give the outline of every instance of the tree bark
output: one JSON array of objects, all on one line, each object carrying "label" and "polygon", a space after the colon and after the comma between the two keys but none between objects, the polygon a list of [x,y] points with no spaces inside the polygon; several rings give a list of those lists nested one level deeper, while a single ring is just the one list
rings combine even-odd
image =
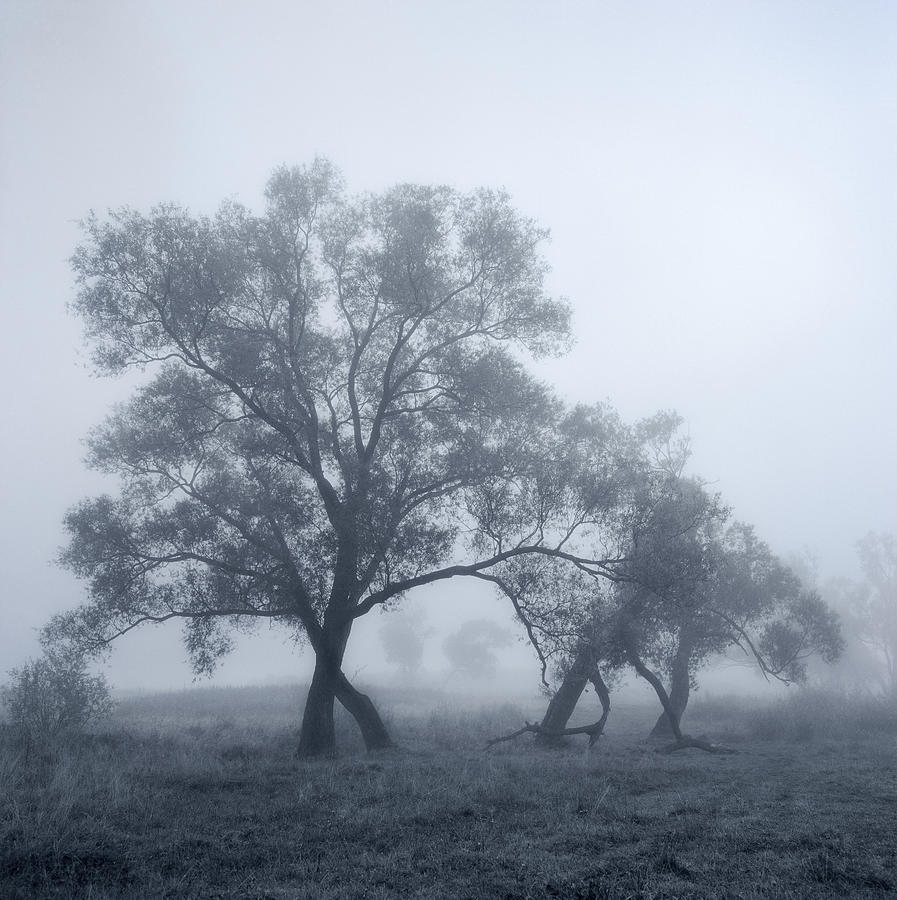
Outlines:
[{"label": "tree bark", "polygon": [[[583,646],[578,652],[573,662],[567,671],[560,686],[551,699],[539,727],[547,732],[559,732],[565,729],[587,684],[593,664],[591,647]],[[537,743],[548,744],[561,742],[562,738],[542,733],[536,735]]]},{"label": "tree bark", "polygon": [[354,687],[341,671],[337,683],[336,694],[341,704],[353,717],[361,732],[367,751],[386,749],[394,746],[392,739],[373,702],[368,696]]},{"label": "tree bark", "polygon": [[336,746],[334,720],[335,680],[319,654],[316,660],[314,674],[306,700],[299,740],[298,755],[305,758],[336,755]]},{"label": "tree bark", "polygon": [[672,733],[677,742],[682,742],[683,738],[679,725],[679,720],[671,704],[669,696],[661,680],[644,663],[639,656],[635,643],[631,636],[624,632],[623,640],[628,660],[639,675],[651,684],[660,701]]},{"label": "tree bark", "polygon": [[602,715],[600,720],[600,724],[602,732],[610,711],[610,692],[602,677],[597,664],[594,665],[589,677],[598,697],[602,707]]},{"label": "tree bark", "polygon": [[602,707],[601,726],[606,721],[610,708],[610,698],[608,689],[601,676],[593,648],[584,644],[579,649],[558,690],[551,699],[536,736],[536,742],[544,744],[556,744],[562,741],[562,737],[550,734],[564,731],[588,682],[592,683]]},{"label": "tree bark", "polygon": [[351,627],[350,622],[338,628],[324,626],[315,642],[315,670],[306,700],[297,753],[301,757],[335,756],[336,752],[336,739],[334,723],[334,700],[338,699],[354,719],[360,729],[367,751],[394,746],[387,729],[370,698],[352,685],[341,669],[342,662]]},{"label": "tree bark", "polygon": [[[566,724],[584,687],[578,674],[571,678],[569,684],[570,689],[565,694],[562,703],[556,704],[553,711],[549,707],[542,725],[526,722],[524,726],[513,733],[488,740],[487,747],[506,741],[512,740],[525,733],[534,733],[537,742],[558,744],[567,736],[583,734],[589,735],[589,748],[593,746],[601,736],[610,711],[610,695],[596,662],[590,672],[587,680],[592,682],[602,706],[602,714],[599,720],[594,724],[567,729]],[[553,725],[551,731],[547,732],[543,724],[553,714]],[[569,701],[573,698],[572,707]],[[579,693],[575,693],[578,686]]]},{"label": "tree bark", "polygon": [[[681,720],[688,703],[690,692],[690,660],[693,647],[693,642],[687,630],[683,628],[680,632],[679,644],[671,666],[669,700],[670,708],[676,719],[677,724],[681,727]],[[654,737],[669,737],[673,736],[668,714],[665,710],[659,717],[650,734]]]},{"label": "tree bark", "polygon": [[672,706],[670,698],[660,678],[648,668],[640,658],[634,641],[631,636],[624,633],[623,638],[628,660],[635,669],[637,674],[649,682],[654,689],[662,705],[674,739],[673,743],[661,748],[657,752],[670,753],[689,748],[693,748],[712,753],[733,753],[737,751],[713,744],[702,738],[694,738],[684,735],[681,731],[678,718]]}]

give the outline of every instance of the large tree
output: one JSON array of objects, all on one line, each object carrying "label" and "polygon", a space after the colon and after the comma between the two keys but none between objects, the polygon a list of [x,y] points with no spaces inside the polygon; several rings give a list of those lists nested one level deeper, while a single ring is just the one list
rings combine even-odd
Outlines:
[{"label": "large tree", "polygon": [[81,288],[73,309],[84,321],[97,368],[102,374],[144,369],[143,385],[90,438],[89,465],[120,478],[120,493],[82,501],[65,518],[70,540],[61,560],[89,583],[89,597],[80,608],[51,622],[47,633],[97,650],[141,623],[182,619],[194,668],[207,672],[230,647],[230,630],[264,619],[279,621],[308,641],[316,659],[302,725],[299,752],[310,755],[334,751],[333,708],[336,697],[355,718],[369,748],[388,746],[391,739],[371,700],[351,685],[341,668],[354,619],[412,588],[457,575],[476,575],[516,556],[543,552],[572,556],[570,536],[607,503],[599,490],[567,509],[557,401],[521,366],[521,351],[537,355],[561,349],[568,336],[568,308],[543,290],[542,230],[516,212],[503,193],[402,185],[377,196],[347,197],[326,160],[306,168],[280,168],[266,186],[267,207],[260,216],[231,201],[210,218],[167,204],[144,214],[127,209],[85,221],[83,242],[72,260]]}]

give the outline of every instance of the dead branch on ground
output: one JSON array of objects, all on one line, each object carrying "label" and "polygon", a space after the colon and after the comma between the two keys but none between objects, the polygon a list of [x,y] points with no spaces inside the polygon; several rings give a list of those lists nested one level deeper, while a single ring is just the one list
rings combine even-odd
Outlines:
[{"label": "dead branch on ground", "polygon": [[735,749],[720,745],[714,744],[702,738],[694,738],[688,735],[683,735],[681,739],[657,748],[656,752],[666,754],[670,754],[677,751],[690,748],[699,749],[709,753],[722,754],[735,754],[739,752]]},{"label": "dead branch on ground", "polygon": [[526,733],[530,733],[546,737],[555,738],[583,734],[589,735],[588,747],[592,747],[602,734],[606,717],[593,724],[559,730],[549,730],[536,723],[526,722],[524,726],[511,734],[494,738],[487,741],[487,750],[498,743],[512,740]]}]

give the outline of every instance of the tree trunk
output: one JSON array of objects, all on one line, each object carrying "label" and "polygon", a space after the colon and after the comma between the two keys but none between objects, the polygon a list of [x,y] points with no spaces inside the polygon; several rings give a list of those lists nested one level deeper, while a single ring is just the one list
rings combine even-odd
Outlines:
[{"label": "tree trunk", "polygon": [[313,678],[307,695],[299,739],[298,756],[305,757],[334,756],[336,751],[334,720],[335,679],[331,675],[330,668],[323,663],[322,655],[317,655]]},{"label": "tree trunk", "polygon": [[679,725],[679,720],[671,704],[670,699],[660,679],[652,672],[637,658],[633,658],[632,661],[637,673],[650,683],[654,689],[662,706],[673,736],[678,743],[684,739]]},{"label": "tree trunk", "polygon": [[638,654],[635,642],[629,633],[623,632],[622,637],[628,660],[639,675],[651,684],[661,703],[675,741],[681,743],[683,738],[679,725],[679,719],[673,708],[666,690],[661,680],[644,663]]},{"label": "tree trunk", "polygon": [[639,656],[636,644],[632,636],[624,631],[621,636],[624,644],[628,661],[635,669],[637,674],[649,682],[654,689],[662,706],[675,742],[658,750],[658,752],[670,753],[688,748],[694,748],[713,753],[733,753],[737,751],[713,744],[702,738],[693,738],[682,734],[679,723],[679,719],[672,705],[671,700],[660,678],[646,666]]},{"label": "tree trunk", "polygon": [[[681,727],[681,720],[688,703],[690,692],[690,671],[689,666],[693,642],[687,632],[683,629],[680,633],[679,645],[671,667],[669,699],[670,708],[676,719],[677,724]],[[673,736],[668,714],[665,710],[659,717],[651,732],[651,737],[669,737]]]},{"label": "tree trunk", "polygon": [[600,722],[602,732],[610,711],[610,692],[601,675],[599,668],[596,663],[591,672],[589,678],[596,692],[602,707],[602,714]]},{"label": "tree trunk", "polygon": [[[590,647],[583,647],[578,652],[558,689],[551,699],[540,726],[544,730],[550,732],[559,732],[565,729],[587,684],[592,666],[592,653]],[[560,743],[563,739],[546,734],[537,734],[535,742],[545,744]]]},{"label": "tree trunk", "polygon": [[382,749],[393,745],[386,727],[369,697],[355,688],[340,669],[351,628],[351,622],[339,628],[324,627],[315,641],[315,670],[306,701],[297,753],[301,757],[335,756],[336,752],[336,740],[334,722],[334,700],[337,699],[356,721],[368,750]]},{"label": "tree trunk", "polygon": [[[537,725],[527,722],[524,727],[511,734],[489,740],[487,746],[513,739],[525,733],[535,733],[536,742],[551,745],[560,744],[566,736],[577,734],[589,734],[589,748],[594,745],[601,735],[610,711],[610,693],[601,675],[592,647],[584,646],[580,650],[557,692],[552,699],[541,724]],[[591,681],[602,705],[602,714],[598,722],[591,725],[567,728],[567,724],[587,681]],[[590,663],[585,678],[582,673]]]},{"label": "tree trunk", "polygon": [[342,705],[354,718],[359,728],[368,751],[386,749],[394,746],[392,739],[373,702],[368,696],[354,687],[341,671],[337,683],[336,695]]},{"label": "tree trunk", "polygon": [[[601,676],[595,657],[595,649],[585,644],[579,650],[564,678],[561,685],[550,701],[540,726],[546,732],[561,732],[566,728],[587,683],[591,680],[602,707],[601,725],[606,721],[610,708],[610,698],[608,689]],[[563,738],[537,732],[536,742],[546,744],[559,743]]]}]

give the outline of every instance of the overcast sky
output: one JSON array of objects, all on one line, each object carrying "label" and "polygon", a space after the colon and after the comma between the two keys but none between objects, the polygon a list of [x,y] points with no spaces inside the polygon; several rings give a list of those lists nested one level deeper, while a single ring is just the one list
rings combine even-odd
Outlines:
[{"label": "overcast sky", "polygon": [[[686,418],[698,472],[781,554],[811,551],[825,576],[854,571],[854,542],[869,530],[897,530],[897,204],[897,5],[889,2],[463,2],[100,0],[0,0],[0,295],[2,299],[2,504],[0,669],[19,664],[36,650],[35,631],[51,613],[79,602],[82,587],[54,565],[65,509],[103,484],[82,465],[84,435],[128,386],[90,376],[77,322],[65,310],[74,290],[67,260],[79,238],[76,223],[88,210],[172,200],[209,213],[227,196],[256,207],[273,166],[329,155],[355,190],[379,190],[399,181],[506,187],[521,210],[552,230],[550,288],[573,302],[577,344],[567,357],[539,367],[568,400],[609,399],[627,419],[674,407]],[[115,684],[179,684],[190,680],[176,630],[133,638],[113,656],[109,675]],[[229,681],[289,673],[296,667],[277,637],[259,637],[224,668]],[[463,585],[424,599],[468,614],[484,596]]]}]

